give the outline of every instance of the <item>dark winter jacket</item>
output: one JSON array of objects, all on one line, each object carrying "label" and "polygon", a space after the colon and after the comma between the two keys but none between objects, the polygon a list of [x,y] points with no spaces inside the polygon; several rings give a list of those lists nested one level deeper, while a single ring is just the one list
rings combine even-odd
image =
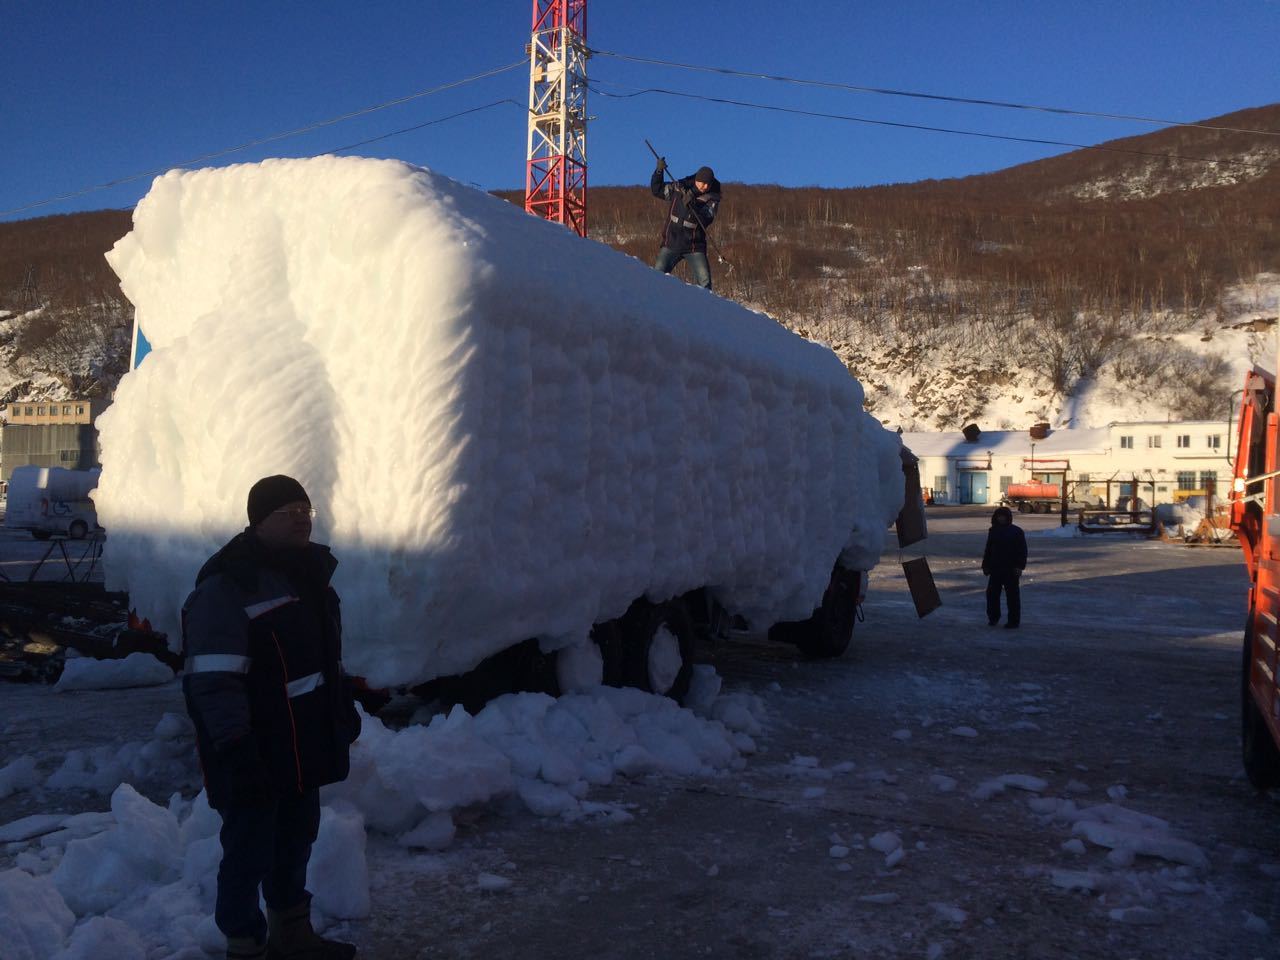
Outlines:
[{"label": "dark winter jacket", "polygon": [[[1012,523],[1012,512],[1006,507],[999,507],[994,511],[982,561],[982,572],[987,575],[1024,570],[1027,562],[1027,549],[1025,536],[1023,530]],[[1008,522],[999,522],[1002,515]]]},{"label": "dark winter jacket", "polygon": [[337,563],[326,546],[311,544],[300,550],[272,551],[247,531],[236,536],[204,565],[182,611],[185,666],[182,687],[193,722],[210,805],[216,809],[230,805],[264,803],[344,779],[349,771],[349,746],[359,734],[360,720],[342,671],[340,602],[329,582]]},{"label": "dark winter jacket", "polygon": [[721,196],[719,180],[713,180],[707,193],[699,193],[692,176],[673,182],[666,182],[662,170],[655,170],[651,178],[651,191],[655,197],[672,201],[662,235],[662,245],[675,253],[705,252],[707,248],[706,229],[714,222]]}]

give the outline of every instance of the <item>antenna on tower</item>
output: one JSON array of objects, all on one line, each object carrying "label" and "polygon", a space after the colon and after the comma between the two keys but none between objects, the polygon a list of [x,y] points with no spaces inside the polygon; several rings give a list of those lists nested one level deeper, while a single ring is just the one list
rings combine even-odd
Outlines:
[{"label": "antenna on tower", "polygon": [[533,21],[530,54],[530,83],[525,202],[525,211],[572,228],[578,235],[586,237],[586,151],[585,144],[587,79],[585,66],[588,55],[586,44],[586,0],[533,0]]}]

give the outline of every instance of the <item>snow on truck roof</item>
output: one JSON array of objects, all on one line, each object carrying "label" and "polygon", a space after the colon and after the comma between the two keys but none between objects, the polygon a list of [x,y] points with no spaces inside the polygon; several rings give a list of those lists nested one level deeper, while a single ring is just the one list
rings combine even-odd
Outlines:
[{"label": "snow on truck roof", "polygon": [[314,538],[335,548],[349,668],[381,684],[410,683],[469,669],[491,653],[531,636],[550,647],[585,641],[592,623],[619,616],[640,595],[660,600],[709,584],[732,610],[775,619],[803,618],[818,604],[837,555],[866,569],[875,564],[903,498],[899,439],[862,410],[862,388],[830,350],[791,333],[771,320],[433,172],[394,161],[325,157],[165,174],[135,209],[133,230],[107,255],[154,351],[120,383],[115,403],[100,419],[103,472],[96,504],[112,535],[105,559],[108,579],[160,628],[176,637],[179,610],[204,559],[244,525],[246,490],[261,476],[284,472],[302,481],[318,511]]}]

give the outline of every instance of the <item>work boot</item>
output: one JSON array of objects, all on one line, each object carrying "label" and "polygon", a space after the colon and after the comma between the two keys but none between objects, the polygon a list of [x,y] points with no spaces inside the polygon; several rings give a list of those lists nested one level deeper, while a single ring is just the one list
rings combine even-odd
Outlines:
[{"label": "work boot", "polygon": [[322,937],[312,928],[309,900],[285,911],[267,910],[269,932],[266,956],[269,960],[350,960],[356,956],[356,947],[351,944]]},{"label": "work boot", "polygon": [[267,960],[267,945],[251,937],[229,937],[227,941],[226,960]]}]

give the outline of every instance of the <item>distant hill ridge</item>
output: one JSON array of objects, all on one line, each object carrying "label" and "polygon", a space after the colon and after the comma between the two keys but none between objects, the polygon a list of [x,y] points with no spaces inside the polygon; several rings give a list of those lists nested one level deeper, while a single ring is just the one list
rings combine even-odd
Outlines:
[{"label": "distant hill ridge", "polygon": [[[1259,349],[1274,320],[1268,275],[1280,273],[1280,136],[1178,126],[1102,145],[1117,151],[1081,150],[979,176],[861,188],[794,188],[729,183],[713,235],[728,263],[714,264],[716,292],[769,313],[800,332],[830,341],[868,388],[868,404],[887,422],[915,428],[953,427],[972,419],[1019,427],[1032,417],[1084,425],[1101,394],[1123,387],[1149,404],[1124,409],[1153,416],[1194,416],[1220,409],[1235,386],[1231,367],[1246,345],[1223,332],[1246,320]],[[131,311],[102,255],[130,226],[128,211],[99,211],[0,224],[0,314],[0,401],[41,391],[109,392],[123,371]],[[591,188],[588,225],[593,238],[651,262],[664,210],[643,185]],[[1280,103],[1207,119],[1204,124],[1280,133]],[[92,357],[97,348],[121,354]]]}]

